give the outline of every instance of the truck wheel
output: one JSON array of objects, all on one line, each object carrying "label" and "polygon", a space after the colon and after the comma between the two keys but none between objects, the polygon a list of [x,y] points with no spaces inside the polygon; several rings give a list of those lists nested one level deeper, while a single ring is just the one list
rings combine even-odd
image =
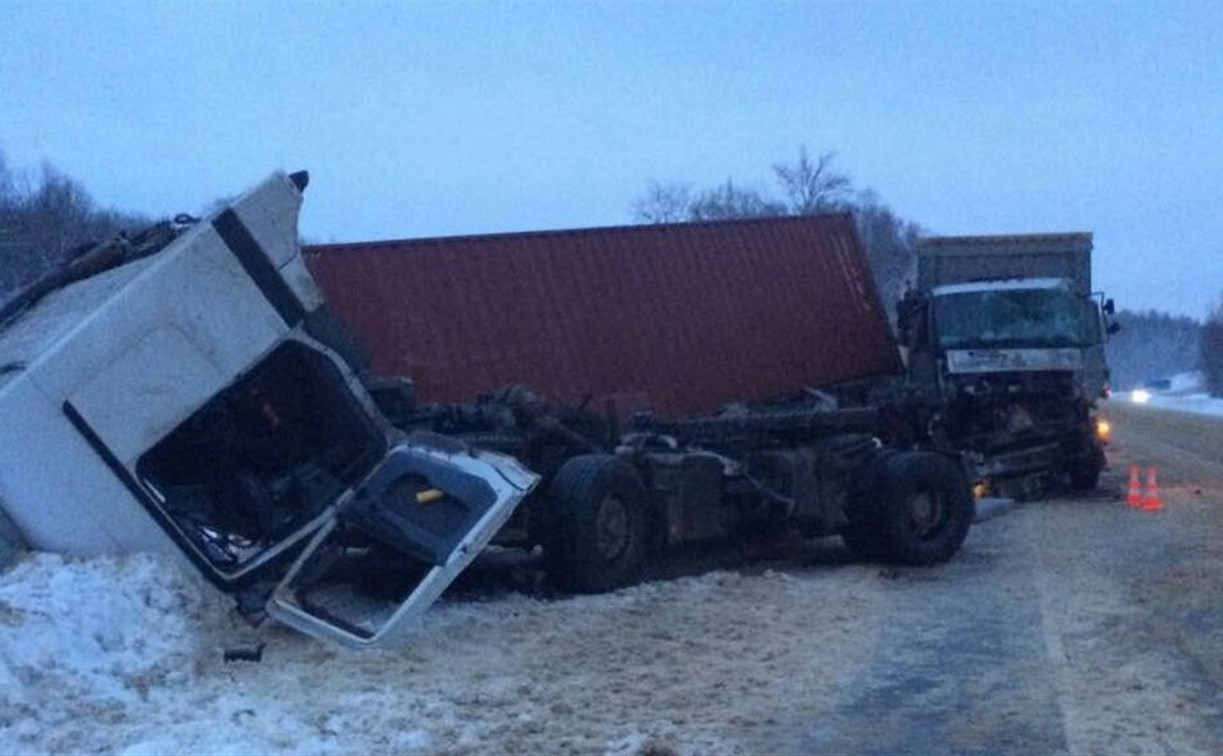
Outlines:
[{"label": "truck wheel", "polygon": [[975,514],[975,506],[969,486],[963,472],[951,459],[939,454],[914,452],[895,455],[887,459],[875,504],[877,515],[879,550],[887,561],[911,565],[926,565],[945,561],[956,553],[965,539]]},{"label": "truck wheel", "polygon": [[549,536],[544,545],[549,577],[562,589],[590,593],[605,592],[637,583],[641,578],[647,553],[646,520],[647,492],[640,478],[631,465],[611,455],[582,455],[567,460],[553,478],[548,495],[549,517]]}]

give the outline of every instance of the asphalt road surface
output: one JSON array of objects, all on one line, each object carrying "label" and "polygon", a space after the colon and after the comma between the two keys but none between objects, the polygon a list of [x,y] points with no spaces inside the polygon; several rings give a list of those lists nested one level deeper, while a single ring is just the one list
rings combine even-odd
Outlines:
[{"label": "asphalt road surface", "polygon": [[[1102,412],[1116,428],[1100,490],[1089,496],[1022,504],[1006,516],[977,525],[957,560],[936,570],[903,570],[877,586],[876,607],[860,631],[869,636],[874,659],[842,686],[834,706],[793,722],[789,732],[759,744],[767,750],[850,753],[1223,753],[1223,427],[1223,420],[1111,403]],[[1163,511],[1135,511],[1124,503],[1130,464],[1140,465],[1143,482],[1150,467],[1156,468]]]}]

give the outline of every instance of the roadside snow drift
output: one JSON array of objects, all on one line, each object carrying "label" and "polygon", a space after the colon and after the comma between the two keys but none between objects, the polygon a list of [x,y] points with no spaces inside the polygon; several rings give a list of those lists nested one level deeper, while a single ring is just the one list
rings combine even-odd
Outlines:
[{"label": "roadside snow drift", "polygon": [[[869,601],[855,598],[847,583],[873,580],[875,569],[851,566],[797,578],[772,572],[751,576],[725,572],[644,585],[608,595],[544,601],[510,593],[465,603],[442,601],[394,650],[353,652],[273,626],[254,631],[233,616],[226,598],[168,561],[146,555],[85,561],[35,553],[0,578],[0,752],[272,753],[727,753],[742,752],[753,731],[775,728],[778,696],[810,698],[813,691],[830,690],[867,655],[850,629]],[[262,663],[222,662],[225,647],[267,642]],[[809,645],[839,648],[839,665],[812,666]]]},{"label": "roadside snow drift", "polygon": [[1136,404],[1145,404],[1162,409],[1219,417],[1223,417],[1223,398],[1210,396],[1205,390],[1205,380],[1199,370],[1173,375],[1169,380],[1170,389],[1159,391],[1142,388],[1137,388],[1121,396]]}]

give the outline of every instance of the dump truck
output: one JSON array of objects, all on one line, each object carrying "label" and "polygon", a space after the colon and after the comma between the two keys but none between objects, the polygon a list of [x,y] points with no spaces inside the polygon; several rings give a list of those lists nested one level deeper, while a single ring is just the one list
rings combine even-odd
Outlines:
[{"label": "dump truck", "polygon": [[875,385],[901,373],[900,356],[849,214],[601,228],[311,246],[305,252],[307,264],[340,319],[349,325],[367,350],[358,359],[385,414],[406,431],[425,429],[514,456],[544,480],[494,542],[542,551],[552,580],[567,590],[602,591],[633,583],[653,556],[687,544],[731,538],[765,538],[787,531],[812,536],[839,534],[861,556],[913,564],[940,562],[955,553],[966,535],[974,508],[959,456],[931,448],[904,406],[866,403]]},{"label": "dump truck", "polygon": [[1105,338],[1117,328],[1106,319],[1115,310],[1112,301],[1091,290],[1091,233],[1047,233],[1022,235],[930,237],[920,240],[917,250],[917,285],[899,302],[897,320],[911,386],[931,400],[933,433],[942,444],[973,453],[977,477],[986,485],[1014,496],[1026,496],[1061,483],[1082,491],[1094,488],[1105,462],[1106,427],[1096,417],[1096,400],[1108,394],[1109,374],[1104,351]]},{"label": "dump truck", "polygon": [[900,363],[848,215],[773,223],[523,235],[482,248],[394,256],[396,268],[347,249],[300,249],[296,222],[309,176],[277,173],[204,219],[184,216],[85,250],[0,304],[0,510],[0,539],[81,556],[155,550],[175,555],[233,598],[251,622],[273,621],[356,648],[383,644],[416,618],[490,545],[542,553],[548,577],[561,591],[606,591],[638,582],[648,561],[670,547],[718,539],[837,534],[865,558],[924,565],[951,558],[964,540],[975,510],[961,459],[905,434],[906,416],[887,407],[846,404],[873,375],[895,373]]}]

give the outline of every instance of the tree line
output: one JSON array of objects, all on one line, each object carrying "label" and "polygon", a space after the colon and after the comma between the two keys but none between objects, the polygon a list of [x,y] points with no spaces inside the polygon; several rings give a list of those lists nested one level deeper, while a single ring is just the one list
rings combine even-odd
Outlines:
[{"label": "tree line", "polygon": [[837,212],[851,212],[880,294],[887,307],[898,300],[914,271],[916,242],[922,231],[920,226],[899,216],[872,191],[856,189],[849,177],[834,167],[835,153],[828,151],[813,157],[804,145],[794,160],[774,163],[772,171],[776,194],[737,183],[731,178],[712,188],[696,189],[686,183],[651,181],[644,192],[631,205],[634,220],[640,223],[692,222],[760,217],[797,216]]},{"label": "tree line", "polygon": [[139,214],[98,207],[81,183],[45,163],[34,176],[10,169],[4,155],[0,151],[0,293],[9,292],[30,282],[46,271],[70,259],[78,249],[106,239],[119,232],[132,231],[149,225],[151,220]]},{"label": "tree line", "polygon": [[1223,397],[1223,297],[1220,303],[1208,316],[1202,328],[1201,349],[1201,366],[1205,379],[1206,387],[1212,396]]},{"label": "tree line", "polygon": [[1162,378],[1197,369],[1201,364],[1202,324],[1197,320],[1189,317],[1172,315],[1152,310],[1142,311],[1121,310],[1115,317],[1122,329],[1110,338],[1106,350],[1114,388],[1124,390],[1141,386],[1148,380]]}]

